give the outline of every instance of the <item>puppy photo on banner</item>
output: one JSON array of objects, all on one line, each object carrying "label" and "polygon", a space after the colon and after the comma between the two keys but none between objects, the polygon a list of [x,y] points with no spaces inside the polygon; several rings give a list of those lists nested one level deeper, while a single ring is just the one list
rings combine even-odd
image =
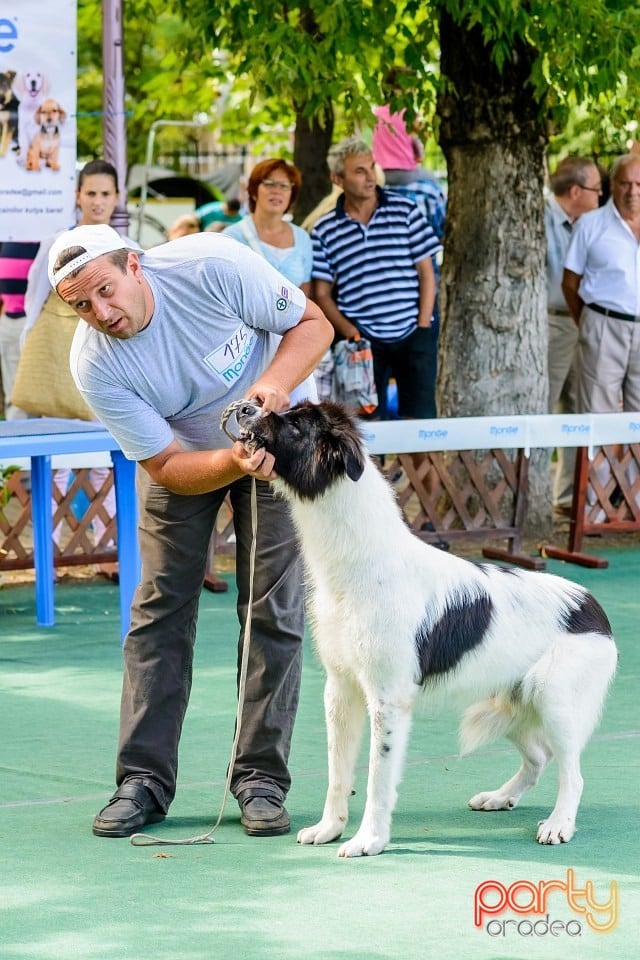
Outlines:
[{"label": "puppy photo on banner", "polygon": [[354,836],[339,847],[339,857],[381,854],[388,842],[414,709],[419,698],[460,703],[463,715],[459,737],[463,754],[503,736],[511,741],[520,755],[520,767],[505,783],[480,790],[467,803],[475,811],[511,810],[536,783],[553,757],[557,763],[558,787],[555,807],[532,831],[540,844],[558,844],[572,840],[583,787],[580,757],[597,724],[617,663],[617,650],[605,612],[586,588],[552,574],[478,563],[437,550],[412,533],[401,514],[392,488],[368,455],[358,421],[337,403],[302,403],[283,414],[267,413],[248,401],[236,416],[247,449],[264,448],[275,457],[275,490],[289,502],[307,572],[308,604],[313,640],[326,673],[325,700],[329,766],[327,795],[321,820],[298,833],[300,844],[323,844],[340,838],[346,828],[358,753],[367,714],[371,733],[365,814]]},{"label": "puppy photo on banner", "polygon": [[54,4],[44,4],[36,0],[4,0],[0,14],[2,48],[0,55],[0,241],[34,242],[67,228],[75,222],[76,139],[77,9],[76,0],[59,0]]}]

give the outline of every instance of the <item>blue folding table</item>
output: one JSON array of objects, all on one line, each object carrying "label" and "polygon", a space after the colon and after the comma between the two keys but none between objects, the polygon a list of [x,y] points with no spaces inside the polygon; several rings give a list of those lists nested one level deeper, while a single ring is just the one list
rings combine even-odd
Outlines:
[{"label": "blue folding table", "polygon": [[135,490],[135,463],[126,459],[116,441],[101,424],[86,421],[51,418],[37,418],[12,421],[0,421],[0,461],[29,458],[31,463],[31,491],[37,623],[41,626],[51,626],[55,623],[53,541],[51,502],[52,480],[51,456],[55,455],[109,452],[113,464],[115,488],[121,634],[123,641],[128,629],[131,603],[140,575],[140,559],[137,538],[137,510]]}]

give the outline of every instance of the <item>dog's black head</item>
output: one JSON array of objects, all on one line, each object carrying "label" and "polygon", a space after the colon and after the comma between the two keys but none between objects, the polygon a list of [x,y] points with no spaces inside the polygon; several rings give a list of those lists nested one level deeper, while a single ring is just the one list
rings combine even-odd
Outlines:
[{"label": "dog's black head", "polygon": [[275,471],[289,489],[301,499],[313,500],[320,496],[336,482],[346,477],[356,482],[364,471],[366,455],[357,425],[341,406],[328,402],[317,404],[306,401],[295,406],[283,414],[270,413],[263,415],[259,407],[248,404],[237,413],[237,420],[242,432],[241,439],[255,448],[264,448],[275,457]]},{"label": "dog's black head", "polygon": [[13,96],[12,91],[12,85],[16,75],[14,71],[9,71],[5,72],[0,72],[0,106],[4,106],[8,105]]}]

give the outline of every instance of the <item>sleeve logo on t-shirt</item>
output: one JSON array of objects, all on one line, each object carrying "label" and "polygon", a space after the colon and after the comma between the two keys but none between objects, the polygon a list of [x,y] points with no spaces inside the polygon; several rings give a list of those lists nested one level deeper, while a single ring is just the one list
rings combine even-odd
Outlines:
[{"label": "sleeve logo on t-shirt", "polygon": [[286,286],[282,286],[279,291],[279,295],[276,301],[276,308],[278,311],[282,311],[286,310],[289,303],[290,297],[290,290]]},{"label": "sleeve logo on t-shirt", "polygon": [[255,347],[257,340],[255,331],[242,323],[223,344],[203,357],[204,361],[223,383],[230,386],[240,377],[245,366]]}]

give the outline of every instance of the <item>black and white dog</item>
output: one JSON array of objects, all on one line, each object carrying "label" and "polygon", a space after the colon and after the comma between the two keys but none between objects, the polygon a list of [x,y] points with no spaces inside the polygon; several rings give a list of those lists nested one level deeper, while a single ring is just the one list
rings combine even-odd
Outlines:
[{"label": "black and white dog", "polygon": [[553,575],[477,564],[437,550],[416,538],[403,521],[391,488],[367,455],[357,424],[338,405],[303,403],[282,415],[266,414],[249,402],[236,415],[247,447],[264,447],[275,456],[276,489],[289,501],[307,568],[310,612],[316,646],[327,675],[325,698],[330,780],[322,820],[297,834],[301,844],[322,844],[340,837],[345,829],[356,761],[366,712],[370,722],[370,754],[366,805],[362,822],[354,837],[341,845],[338,856],[378,855],[387,844],[417,694],[459,696],[467,706],[459,733],[464,753],[503,735],[512,741],[522,756],[519,771],[501,787],[476,794],[468,803],[473,810],[513,809],[526,791],[535,785],[552,756],[558,763],[559,787],[555,809],[538,825],[537,840],[544,845],[571,840],[583,786],[579,758],[596,725],[618,660],[608,619],[596,600],[582,587]]}]

